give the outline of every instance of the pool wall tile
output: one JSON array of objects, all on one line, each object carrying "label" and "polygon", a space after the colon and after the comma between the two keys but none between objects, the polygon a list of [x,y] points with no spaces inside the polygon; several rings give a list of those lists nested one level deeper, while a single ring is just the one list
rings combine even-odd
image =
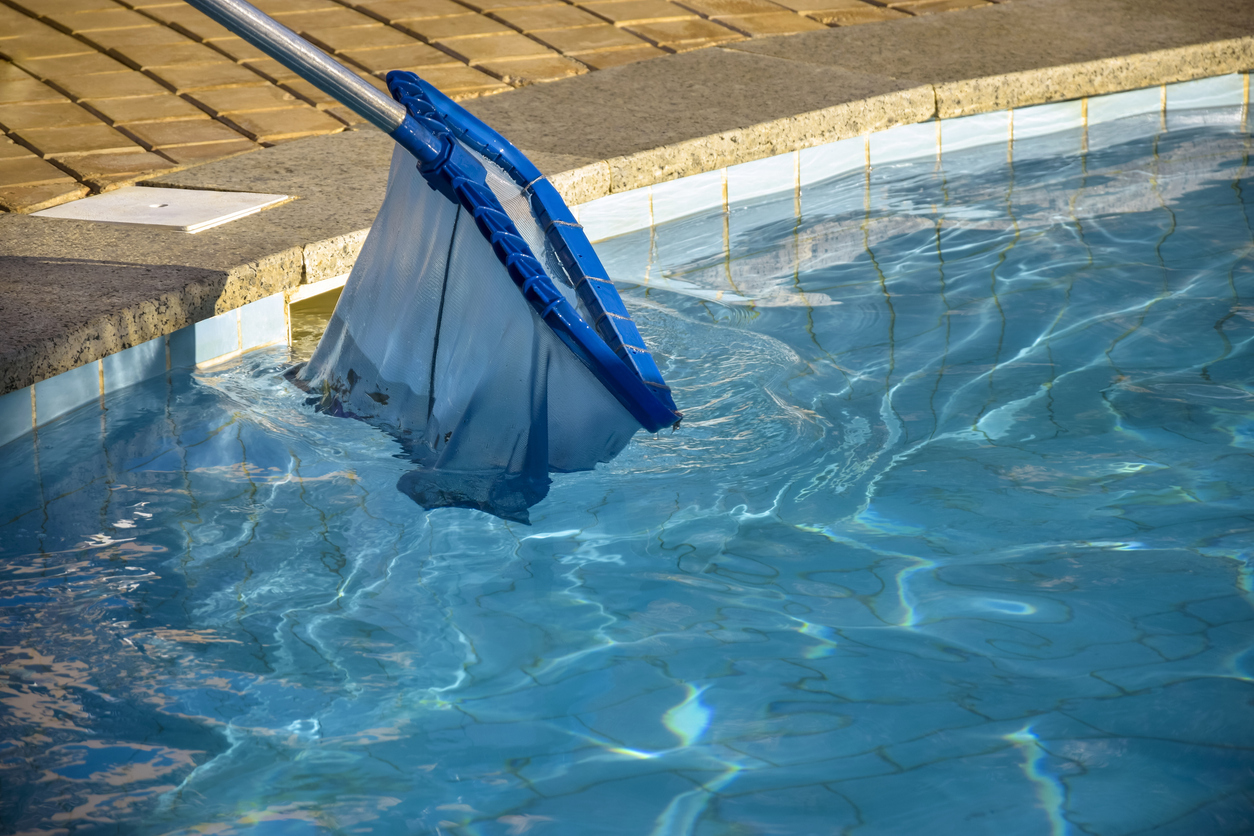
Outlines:
[{"label": "pool wall tile", "polygon": [[211,361],[240,350],[238,310],[201,321],[172,333],[169,339],[171,368],[186,368]]},{"label": "pool wall tile", "polygon": [[725,208],[727,169],[719,169],[652,186],[652,224],[658,224],[708,211]]},{"label": "pool wall tile", "polygon": [[1145,144],[1153,140],[1163,129],[1163,114],[1159,111],[1142,113],[1125,117],[1115,122],[1101,122],[1089,125],[1086,131],[1086,150],[1091,154],[1104,149],[1119,146],[1127,146],[1125,152],[1130,160],[1143,153],[1152,153],[1144,148]]},{"label": "pool wall tile", "polygon": [[625,281],[642,282],[647,279],[651,267],[653,238],[651,229],[642,229],[603,241],[596,248],[598,254],[611,279],[615,281]]},{"label": "pool wall tile", "polygon": [[1087,121],[1089,125],[1147,113],[1162,113],[1162,87],[1152,87],[1091,98],[1087,100]]},{"label": "pool wall tile", "polygon": [[800,168],[799,185],[804,186],[820,182],[852,171],[865,170],[867,165],[867,136],[860,136],[798,151]]},{"label": "pool wall tile", "polygon": [[1041,136],[1084,127],[1085,121],[1084,103],[1079,100],[1075,100],[1014,109],[1011,113],[1012,140],[1016,142],[1037,136]]},{"label": "pool wall tile", "polygon": [[652,222],[651,212],[650,189],[646,187],[628,192],[610,195],[581,205],[579,219],[590,241],[597,241],[650,226]]},{"label": "pool wall tile", "polygon": [[285,341],[287,337],[286,303],[282,294],[276,294],[243,306],[239,309],[241,349],[246,351],[250,349]]},{"label": "pool wall tile", "polygon": [[165,337],[159,337],[105,357],[102,361],[104,369],[104,392],[112,392],[165,373],[167,362]]},{"label": "pool wall tile", "polygon": [[35,415],[37,425],[42,425],[82,405],[94,402],[98,405],[101,394],[101,365],[98,360],[77,368],[34,384],[35,396]]},{"label": "pool wall tile", "polygon": [[24,437],[4,450],[3,465],[4,478],[0,480],[0,525],[23,515],[40,509],[44,501],[35,452],[36,444],[29,426]]},{"label": "pool wall tile", "polygon": [[797,186],[798,153],[794,152],[765,159],[728,167],[727,172],[727,200],[728,204],[768,196],[794,192]]},{"label": "pool wall tile", "polygon": [[33,427],[33,420],[31,400],[32,395],[30,386],[0,396],[0,446],[14,440],[31,431]]},{"label": "pool wall tile", "polygon": [[934,121],[898,126],[870,135],[869,159],[872,167],[900,161],[911,160],[936,156],[938,152],[938,123]]},{"label": "pool wall tile", "polygon": [[1008,145],[1010,141],[1010,111],[1004,111],[940,120],[940,147],[942,156],[952,152],[987,145]]},{"label": "pool wall tile", "polygon": [[1167,111],[1214,107],[1239,106],[1245,104],[1245,77],[1241,74],[1226,75],[1166,85],[1166,107]]}]

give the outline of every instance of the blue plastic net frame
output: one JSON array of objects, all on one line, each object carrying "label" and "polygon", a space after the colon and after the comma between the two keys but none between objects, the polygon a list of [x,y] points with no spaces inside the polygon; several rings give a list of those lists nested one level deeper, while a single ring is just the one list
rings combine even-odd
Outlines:
[{"label": "blue plastic net frame", "polygon": [[[528,303],[561,340],[648,432],[655,432],[668,426],[677,426],[682,417],[657,366],[591,244],[558,192],[526,157],[505,138],[413,73],[395,70],[387,75],[388,90],[416,121],[442,141],[443,151],[435,161],[417,167],[430,186],[465,208]],[[575,293],[590,315],[591,326],[557,288],[487,184],[484,168],[458,144],[462,143],[499,167],[522,189],[551,246],[574,284]]]}]

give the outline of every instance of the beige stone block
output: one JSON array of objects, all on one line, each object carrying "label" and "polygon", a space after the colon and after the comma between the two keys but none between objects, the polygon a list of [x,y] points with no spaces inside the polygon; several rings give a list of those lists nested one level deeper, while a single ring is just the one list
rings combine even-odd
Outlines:
[{"label": "beige stone block", "polygon": [[150,96],[168,92],[165,88],[141,73],[133,72],[96,74],[59,79],[57,83],[76,99],[93,99]]},{"label": "beige stone block", "polygon": [[881,22],[910,16],[902,11],[884,8],[869,7],[861,10],[807,11],[806,15],[822,23],[832,26],[849,26]]},{"label": "beige stone block", "polygon": [[259,60],[269,58],[264,52],[241,38],[224,38],[212,40],[213,50],[219,50],[238,62]]},{"label": "beige stone block", "polygon": [[223,63],[228,61],[223,55],[203,44],[186,41],[182,43],[147,45],[137,45],[114,51],[117,55],[136,69],[145,70],[163,67],[192,66]]},{"label": "beige stone block", "polygon": [[299,75],[274,59],[268,58],[245,61],[242,65],[271,81],[286,83],[290,80],[298,79]]},{"label": "beige stone block", "polygon": [[78,105],[65,101],[54,103],[24,104],[8,104],[0,105],[0,125],[11,132],[34,128],[69,127],[98,124],[102,120]]},{"label": "beige stone block", "polygon": [[258,150],[263,147],[241,136],[236,141],[219,142],[178,146],[162,149],[162,154],[182,165],[194,165],[243,153]]},{"label": "beige stone block", "polygon": [[305,104],[297,99],[294,95],[278,87],[267,86],[265,87],[240,87],[196,92],[188,95],[190,99],[203,105],[207,110],[218,115],[287,109],[292,108],[306,108]]},{"label": "beige stone block", "polygon": [[344,51],[339,54],[371,72],[382,72],[402,67],[418,67],[451,65],[461,63],[447,53],[428,45],[415,42],[408,45],[376,49]]},{"label": "beige stone block", "polygon": [[487,13],[502,9],[541,5],[551,5],[554,0],[460,0],[461,4],[480,12]]},{"label": "beige stone block", "polygon": [[25,102],[30,103],[63,101],[65,97],[52,88],[38,81],[32,79],[24,81],[6,81],[0,85],[0,103],[12,103]]},{"label": "beige stone block", "polygon": [[302,79],[296,79],[283,82],[283,88],[289,90],[304,100],[319,106],[336,106],[340,104],[332,97],[323,92],[311,83]]},{"label": "beige stone block", "polygon": [[779,5],[794,11],[806,13],[816,11],[861,11],[880,8],[871,3],[860,0],[775,0]]},{"label": "beige stone block", "polygon": [[333,0],[260,0],[253,4],[270,16],[280,16],[288,13],[305,11],[330,10],[342,7]]},{"label": "beige stone block", "polygon": [[[60,14],[89,11],[95,11],[118,8],[117,4],[109,0],[21,0],[17,4],[37,14],[45,15]],[[126,5],[134,5],[132,2]]]},{"label": "beige stone block", "polygon": [[89,54],[94,52],[93,48],[72,37],[48,28],[46,32],[21,36],[0,41],[0,54],[12,61],[21,63],[26,59],[48,58]]},{"label": "beige stone block", "polygon": [[677,5],[660,0],[597,0],[581,4],[585,9],[619,26],[649,22],[680,20],[696,17],[689,10]]},{"label": "beige stone block", "polygon": [[38,128],[15,132],[19,138],[43,156],[48,157],[98,152],[107,153],[138,150],[135,143],[118,131],[102,123],[93,125],[59,128]]},{"label": "beige stone block", "polygon": [[780,5],[766,0],[676,0],[677,4],[697,13],[707,17],[735,16],[755,14],[777,13],[781,11]]},{"label": "beige stone block", "polygon": [[490,18],[477,14],[462,14],[464,15],[407,21],[397,24],[398,28],[414,36],[430,42],[436,42],[454,38],[494,35],[511,32],[510,28]]},{"label": "beige stone block", "polygon": [[380,24],[374,26],[324,30],[306,33],[308,39],[330,51],[376,48],[405,45],[413,42],[413,38],[393,28]]},{"label": "beige stone block", "polygon": [[69,75],[85,75],[116,72],[129,72],[131,68],[110,56],[100,53],[61,57],[26,59],[21,62],[21,66],[35,76],[55,81]]},{"label": "beige stone block", "polygon": [[505,34],[453,39],[440,43],[443,47],[472,65],[487,61],[497,61],[505,59],[536,58],[551,54],[552,50],[521,34],[510,32]]},{"label": "beige stone block", "polygon": [[29,81],[34,80],[32,75],[14,64],[0,60],[0,84],[21,81]]},{"label": "beige stone block", "polygon": [[525,86],[530,84],[546,82],[582,74],[588,72],[588,68],[582,64],[568,58],[554,54],[544,58],[516,60],[501,62],[488,62],[478,65],[481,69],[486,70],[512,86]]},{"label": "beige stone block", "polygon": [[783,11],[773,13],[738,16],[725,16],[716,18],[717,22],[751,37],[771,36],[826,29],[824,25],[793,12]]},{"label": "beige stone block", "polygon": [[36,185],[64,180],[68,177],[66,172],[52,164],[30,153],[25,157],[0,159],[0,187]]},{"label": "beige stone block", "polygon": [[88,33],[84,35],[94,44],[107,51],[124,50],[129,47],[174,43],[187,43],[187,36],[167,26],[151,26],[153,27],[110,30]]},{"label": "beige stone block", "polygon": [[137,151],[132,153],[96,154],[68,157],[59,162],[72,171],[78,179],[98,188],[105,186],[115,187],[142,177],[173,170],[179,166],[157,154],[144,151]]},{"label": "beige stone block", "polygon": [[[47,25],[38,21],[16,9],[5,6],[0,6],[0,40],[15,39],[27,35],[46,31]],[[40,12],[36,9],[31,12],[37,16]]]},{"label": "beige stone block", "polygon": [[0,135],[0,159],[8,159],[30,157],[36,157],[29,149],[14,142],[6,136]]},{"label": "beige stone block", "polygon": [[388,23],[410,20],[460,15],[467,13],[467,7],[447,0],[376,0],[376,2],[356,3],[355,7],[369,15]]},{"label": "beige stone block", "polygon": [[454,66],[440,67],[433,67],[425,70],[421,73],[424,79],[449,96],[458,97],[479,96],[511,89],[509,86],[490,76],[473,68],[459,64]]},{"label": "beige stone block", "polygon": [[236,141],[242,138],[239,133],[224,124],[209,119],[142,123],[125,126],[125,130],[148,148],[159,150],[181,146]]},{"label": "beige stone block", "polygon": [[897,2],[888,4],[891,8],[909,12],[914,15],[924,15],[934,13],[972,8],[993,5],[985,0],[911,0],[907,2]]},{"label": "beige stone block", "polygon": [[513,9],[498,10],[492,13],[498,19],[512,27],[528,33],[540,31],[604,25],[603,20],[575,7],[563,4],[556,5],[524,7]]},{"label": "beige stone block", "polygon": [[699,18],[692,19],[636,24],[626,28],[630,31],[660,46],[678,50],[684,46],[693,44],[702,45],[741,39],[742,35],[712,21]]},{"label": "beige stone block", "polygon": [[0,208],[14,213],[28,213],[58,205],[86,196],[89,188],[79,184],[67,175],[63,180],[53,183],[31,186],[0,187]]},{"label": "beige stone block", "polygon": [[240,131],[257,142],[271,143],[309,136],[337,133],[345,128],[344,124],[330,115],[307,105],[294,109],[231,113],[226,119]]},{"label": "beige stone block", "polygon": [[92,33],[112,30],[151,27],[156,27],[161,25],[150,18],[136,12],[116,6],[110,9],[72,12],[52,12],[43,16],[53,21],[61,27],[75,34]]},{"label": "beige stone block", "polygon": [[298,32],[313,32],[332,29],[351,28],[361,26],[379,26],[378,20],[359,11],[339,6],[326,10],[294,12],[275,16],[282,24]]},{"label": "beige stone block", "polygon": [[655,47],[641,44],[642,46],[580,53],[576,56],[579,61],[594,69],[604,69],[612,67],[663,56],[669,53]]},{"label": "beige stone block", "polygon": [[165,6],[151,9],[147,12],[177,30],[196,40],[207,41],[217,39],[238,37],[227,29],[209,18],[194,8],[184,3],[172,6]]},{"label": "beige stone block", "polygon": [[181,93],[236,86],[257,86],[266,84],[265,79],[245,66],[230,63],[225,61],[219,64],[192,66],[170,66],[154,69],[152,73],[177,92]]},{"label": "beige stone block", "polygon": [[115,124],[124,124],[154,121],[173,121],[189,119],[204,119],[207,115],[203,110],[175,95],[167,93],[155,96],[114,99],[99,99],[85,100],[84,104],[94,111],[101,114],[106,120]]},{"label": "beige stone block", "polygon": [[648,46],[642,39],[628,32],[609,24],[601,24],[600,26],[561,30],[554,30],[536,33],[535,38],[566,54],[576,54],[620,48],[638,48]]}]

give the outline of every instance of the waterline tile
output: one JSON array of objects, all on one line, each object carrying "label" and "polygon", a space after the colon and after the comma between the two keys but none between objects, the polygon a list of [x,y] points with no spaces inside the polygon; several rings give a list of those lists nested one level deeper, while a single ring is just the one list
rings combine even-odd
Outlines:
[{"label": "waterline tile", "polygon": [[286,305],[282,294],[276,294],[243,306],[239,309],[241,347],[244,351],[266,345],[284,342],[287,338]]},{"label": "waterline tile", "polygon": [[1085,121],[1083,101],[1074,100],[1014,109],[1011,113],[1012,125],[1012,139],[1016,143],[1027,138],[1051,134],[1083,127]]},{"label": "waterline tile", "polygon": [[3,445],[31,431],[33,427],[30,386],[22,389],[0,396],[0,445]]},{"label": "waterline tile", "polygon": [[98,400],[101,395],[101,368],[99,360],[80,367],[35,384],[36,423],[40,426],[82,405]]},{"label": "waterline tile", "polygon": [[854,170],[866,170],[868,137],[862,136],[835,142],[799,151],[799,165],[800,169],[799,186],[804,187]]},{"label": "waterline tile", "polygon": [[1087,124],[1092,125],[1098,123],[1116,120],[1131,116],[1150,113],[1162,113],[1162,87],[1152,87],[1142,89],[1091,98],[1087,100]]},{"label": "waterline tile", "polygon": [[898,126],[870,135],[869,146],[870,165],[874,167],[896,162],[937,156],[939,146],[937,121],[932,121]]},{"label": "waterline tile", "polygon": [[579,208],[579,220],[589,240],[594,242],[650,226],[652,222],[650,191],[648,187],[611,195],[583,204]]},{"label": "waterline tile", "polygon": [[1007,145],[1010,140],[1010,111],[1003,110],[995,112],[951,119],[940,120],[940,145],[942,155],[955,151],[988,145]]},{"label": "waterline tile", "polygon": [[794,191],[797,185],[798,152],[794,152],[729,167],[727,171],[727,198],[729,203],[733,203],[773,195],[777,195]]},{"label": "waterline tile", "polygon": [[239,311],[232,311],[194,324],[179,330],[170,335],[170,368],[185,368],[208,362],[240,350],[239,327]]},{"label": "waterline tile", "polygon": [[1245,76],[1241,74],[1226,75],[1166,85],[1166,111],[1216,107],[1239,106],[1245,104]]},{"label": "waterline tile", "polygon": [[725,205],[726,169],[719,169],[652,186],[652,224],[658,224],[715,209],[722,209]]},{"label": "waterline tile", "polygon": [[104,371],[104,392],[113,392],[165,373],[166,369],[166,337],[158,337],[104,358],[102,362]]}]

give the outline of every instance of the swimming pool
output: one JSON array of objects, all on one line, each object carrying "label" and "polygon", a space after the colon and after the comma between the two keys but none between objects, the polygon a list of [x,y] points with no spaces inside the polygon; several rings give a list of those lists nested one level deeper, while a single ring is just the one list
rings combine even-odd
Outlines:
[{"label": "swimming pool", "polygon": [[598,243],[686,414],[681,431],[641,437],[597,472],[560,475],[526,527],[458,508],[424,512],[394,488],[407,466],[395,441],[363,424],[315,414],[279,375],[290,355],[270,349],[197,374],[146,382],[39,429],[37,445],[6,445],[0,503],[3,694],[0,820],[8,830],[87,833],[856,834],[1242,834],[1254,827],[1254,388],[1254,274],[1249,132],[1240,108],[1179,116],[1166,132],[1158,114],[1125,120],[1084,153],[1059,153],[1069,134],[1033,139],[1010,161],[986,148],[903,161]]}]

